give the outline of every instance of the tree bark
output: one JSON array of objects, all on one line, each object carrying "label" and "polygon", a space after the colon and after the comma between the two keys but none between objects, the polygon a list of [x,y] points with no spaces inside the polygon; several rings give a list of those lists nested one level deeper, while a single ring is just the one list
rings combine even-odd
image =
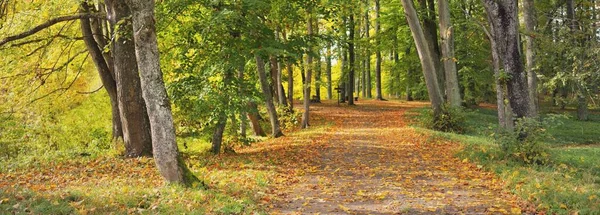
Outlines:
[{"label": "tree bark", "polygon": [[354,42],[355,33],[355,29],[354,16],[352,13],[349,17],[349,36],[348,43],[349,63],[349,67],[348,80],[349,86],[347,90],[349,92],[348,105],[354,105],[354,98],[353,94],[354,92],[355,70],[355,52],[354,48],[355,40]]},{"label": "tree bark", "polygon": [[270,90],[266,74],[265,63],[259,54],[255,54],[255,58],[260,82],[261,88],[265,97],[265,103],[269,117],[271,125],[272,130],[271,135],[276,138],[282,136],[283,136],[277,114],[276,109],[273,102],[273,97]]},{"label": "tree bark", "polygon": [[440,47],[438,43],[438,31],[435,19],[436,19],[435,8],[434,0],[418,0],[423,14],[423,22],[422,29],[424,33],[425,38],[433,58],[435,68],[439,87],[441,92],[445,89],[444,76],[444,71],[442,67],[442,63],[440,60]]},{"label": "tree bark", "polygon": [[526,50],[525,54],[526,56],[526,63],[527,79],[529,91],[529,103],[531,115],[533,117],[537,117],[538,113],[537,90],[537,77],[534,69],[535,67],[535,43],[534,34],[536,26],[535,7],[534,0],[523,0],[524,5],[523,6],[524,10],[523,14],[525,23],[526,36],[525,34]]},{"label": "tree bark", "polygon": [[[366,92],[362,94],[367,98],[372,98],[372,94],[371,89],[372,91],[371,80],[371,53],[369,48],[368,46],[364,48],[366,53],[365,56],[365,66],[364,83],[364,87]],[[369,0],[365,0],[365,5],[366,9],[365,14],[365,38],[367,39],[368,43],[369,45],[370,43],[370,22],[369,9],[370,3],[369,5]]]},{"label": "tree bark", "polygon": [[326,64],[327,92],[327,99],[330,100],[333,98],[332,91],[332,47],[331,43],[329,43],[327,49],[326,60]]},{"label": "tree bark", "polygon": [[119,103],[119,107],[123,129],[123,137],[127,157],[152,156],[152,141],[150,129],[151,129],[145,102],[143,100],[140,80],[135,53],[135,45],[132,37],[127,36],[134,32],[130,22],[125,21],[131,14],[126,4],[121,1],[109,0],[105,0],[112,29],[116,29],[117,22],[122,22],[118,28],[117,36],[111,44],[111,52],[113,59],[113,67],[116,78],[117,91]]},{"label": "tree bark", "polygon": [[219,154],[221,150],[221,147],[223,138],[223,134],[225,130],[227,119],[225,114],[221,114],[219,117],[218,121],[213,132],[213,133],[211,141],[211,152],[214,154]]},{"label": "tree bark", "polygon": [[434,60],[434,55],[430,52],[431,50],[428,46],[416,12],[412,0],[402,0],[402,4],[405,10],[407,20],[412,33],[419,56],[424,74],[429,96],[434,114],[435,121],[436,119],[437,121],[442,111],[442,106],[444,102],[443,96],[438,85],[437,75]]},{"label": "tree bark", "polygon": [[[309,44],[309,50],[307,55],[307,59],[306,72],[305,76],[303,75],[305,82],[303,85],[303,96],[304,100],[303,102],[304,112],[302,116],[301,128],[308,128],[310,124],[309,123],[310,100],[311,88],[311,78],[313,67],[312,57],[311,54],[313,46]],[[312,24],[312,13],[309,9],[308,15],[307,28],[307,33],[309,37],[313,37]]]},{"label": "tree bark", "polygon": [[380,0],[375,0],[375,11],[376,15],[375,30],[377,36],[376,39],[376,66],[375,70],[376,82],[376,99],[379,100],[384,100],[382,95],[381,76],[381,72],[382,58],[380,48],[380,35],[379,35],[381,31],[380,26]]},{"label": "tree bark", "polygon": [[492,27],[492,34],[497,47],[497,52],[503,63],[503,67],[505,71],[510,77],[507,82],[508,94],[508,98],[516,119],[531,116],[529,105],[529,93],[527,83],[520,52],[520,47],[518,43],[519,34],[518,29],[517,1],[511,0],[483,0],[484,6],[488,14],[490,24]]},{"label": "tree bark", "polygon": [[258,108],[256,103],[254,102],[248,102],[247,107],[248,105],[248,109],[247,116],[250,121],[250,124],[253,131],[254,135],[259,136],[266,136],[266,135],[259,122],[260,119],[258,113]]},{"label": "tree bark", "polygon": [[451,107],[460,107],[462,102],[460,95],[459,85],[454,53],[454,48],[453,27],[451,21],[450,11],[449,4],[448,0],[438,0],[439,20],[442,56],[443,67],[445,71],[447,100]]},{"label": "tree bark", "polygon": [[[117,95],[117,87],[115,79],[112,75],[112,73],[102,53],[102,52],[94,38],[91,27],[91,23],[88,17],[80,18],[80,23],[84,42],[98,71],[105,90],[107,91],[111,103],[112,123],[112,139],[118,139],[123,137],[122,123],[121,120]],[[81,12],[89,12],[89,5],[85,2],[81,2]]]},{"label": "tree bark", "polygon": [[277,82],[278,71],[279,71],[277,58],[274,56],[269,56],[270,67],[270,75],[271,79],[270,84],[270,88],[273,96],[274,102],[274,103],[281,104],[283,103],[279,100],[279,96],[278,91],[279,93]]},{"label": "tree bark", "polygon": [[161,175],[170,183],[187,184],[192,180],[188,171],[180,156],[176,141],[175,131],[169,98],[166,91],[160,66],[160,61],[156,33],[154,10],[155,4],[153,0],[126,0],[132,14],[134,38],[138,67],[141,77],[141,85],[150,121],[153,147],[153,152],[156,164]]}]

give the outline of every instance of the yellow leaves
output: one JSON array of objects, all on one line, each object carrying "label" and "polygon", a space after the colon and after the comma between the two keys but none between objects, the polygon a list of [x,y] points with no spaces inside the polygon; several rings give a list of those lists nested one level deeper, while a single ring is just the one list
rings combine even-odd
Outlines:
[{"label": "yellow leaves", "polygon": [[595,195],[590,195],[588,198],[588,200],[593,200],[597,198],[597,196]]},{"label": "yellow leaves", "polygon": [[566,205],[562,203],[560,203],[559,207],[562,209],[567,209],[567,205]]},{"label": "yellow leaves", "polygon": [[518,214],[522,214],[522,212],[520,208],[516,207],[512,207],[511,210],[511,214],[516,214],[514,215]]},{"label": "yellow leaves", "polygon": [[342,210],[347,213],[352,213],[351,209],[350,208],[343,206],[345,205],[339,204],[338,203],[338,207]]},{"label": "yellow leaves", "polygon": [[464,158],[462,161],[462,163],[467,163],[468,162],[468,158]]},{"label": "yellow leaves", "polygon": [[0,199],[0,204],[4,204],[2,203],[7,202],[10,200],[7,198],[3,198],[5,199]]}]

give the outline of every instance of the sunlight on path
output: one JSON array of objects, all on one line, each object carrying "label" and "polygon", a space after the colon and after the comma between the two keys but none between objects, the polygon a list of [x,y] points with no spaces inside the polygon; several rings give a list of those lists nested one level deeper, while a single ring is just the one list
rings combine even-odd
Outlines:
[{"label": "sunlight on path", "polygon": [[488,214],[492,213],[507,214],[520,212],[516,198],[502,191],[502,183],[492,174],[483,171],[471,163],[453,157],[454,153],[461,148],[459,144],[436,139],[407,127],[406,110],[424,105],[417,103],[362,101],[356,107],[338,106],[331,103],[315,105],[311,109],[312,114],[336,124],[321,136],[310,136],[322,143],[306,147],[315,147],[320,155],[306,154],[308,163],[304,170],[299,173],[299,183],[276,185],[275,194],[282,197],[271,206],[272,213],[291,214],[419,214]]}]

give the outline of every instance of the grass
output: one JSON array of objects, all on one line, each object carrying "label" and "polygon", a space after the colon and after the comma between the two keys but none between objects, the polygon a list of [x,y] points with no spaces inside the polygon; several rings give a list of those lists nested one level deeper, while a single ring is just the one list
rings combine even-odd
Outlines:
[{"label": "grass", "polygon": [[[528,165],[509,159],[505,159],[494,138],[498,130],[497,121],[497,114],[495,110],[479,108],[465,111],[467,131],[463,134],[445,133],[419,128],[428,132],[432,132],[434,136],[458,141],[464,144],[464,149],[457,156],[474,161],[491,171],[495,172],[505,181],[507,189],[534,204],[535,208],[540,211],[545,211],[551,214],[600,214],[600,144],[600,115],[591,115],[591,120],[583,122],[575,120],[573,113],[564,112],[568,117],[555,127],[547,129],[550,137],[543,140],[550,149],[551,163],[543,165]],[[424,116],[418,114],[414,117],[418,120],[424,120]],[[543,113],[542,117],[552,117]]]}]

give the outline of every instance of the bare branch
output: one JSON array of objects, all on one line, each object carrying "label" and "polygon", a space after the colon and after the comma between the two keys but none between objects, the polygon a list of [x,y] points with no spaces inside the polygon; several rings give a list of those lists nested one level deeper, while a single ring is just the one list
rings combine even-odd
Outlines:
[{"label": "bare branch", "polygon": [[105,13],[81,13],[83,14],[78,14],[66,16],[59,17],[51,19],[29,30],[16,35],[10,36],[0,40],[0,46],[2,46],[9,42],[25,38],[34,34],[40,31],[62,22],[75,20],[87,18],[105,18]]}]

